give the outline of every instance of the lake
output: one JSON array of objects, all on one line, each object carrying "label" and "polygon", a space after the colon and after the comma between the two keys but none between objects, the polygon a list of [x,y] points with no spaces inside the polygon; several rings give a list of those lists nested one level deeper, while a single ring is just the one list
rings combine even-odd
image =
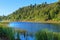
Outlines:
[{"label": "lake", "polygon": [[[40,30],[48,29],[49,30],[55,32],[60,32],[60,25],[55,23],[54,24],[48,23],[40,23],[28,22],[10,22],[8,25],[8,26],[19,29],[25,30],[29,33],[32,33],[33,34]],[[33,37],[27,36],[27,40],[34,40],[35,39],[33,35]],[[26,40],[26,37],[25,39],[23,35],[20,35],[21,40]]]}]

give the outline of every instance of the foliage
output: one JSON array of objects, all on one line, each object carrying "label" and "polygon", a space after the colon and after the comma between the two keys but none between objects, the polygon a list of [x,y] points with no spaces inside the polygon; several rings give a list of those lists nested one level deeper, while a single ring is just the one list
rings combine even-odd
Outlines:
[{"label": "foliage", "polygon": [[[32,4],[29,6],[24,7],[20,8],[11,14],[7,16],[3,16],[2,19],[4,20],[17,21],[31,21],[29,20],[34,21],[43,21],[54,20],[59,21],[60,19],[60,15],[59,17],[60,13],[60,2],[57,2],[49,4],[47,2],[43,2],[45,3],[39,4],[32,5]],[[0,19],[1,19],[1,18],[0,17]]]},{"label": "foliage", "polygon": [[60,33],[56,32],[52,32],[44,30],[37,32],[35,36],[36,38],[36,40],[60,40]]},{"label": "foliage", "polygon": [[2,38],[4,40],[14,40],[14,33],[13,29],[8,27],[0,26],[0,38]]}]

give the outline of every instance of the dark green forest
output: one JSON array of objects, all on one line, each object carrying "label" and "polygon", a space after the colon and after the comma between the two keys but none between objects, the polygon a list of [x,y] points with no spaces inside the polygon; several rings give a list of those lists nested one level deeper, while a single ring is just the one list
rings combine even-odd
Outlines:
[{"label": "dark green forest", "polygon": [[16,21],[46,21],[51,20],[56,21],[60,21],[60,1],[58,2],[47,4],[49,3],[45,2],[41,4],[36,4],[32,5],[32,4],[29,6],[27,6],[20,8],[11,14],[7,16],[0,17],[1,20],[5,20]]}]

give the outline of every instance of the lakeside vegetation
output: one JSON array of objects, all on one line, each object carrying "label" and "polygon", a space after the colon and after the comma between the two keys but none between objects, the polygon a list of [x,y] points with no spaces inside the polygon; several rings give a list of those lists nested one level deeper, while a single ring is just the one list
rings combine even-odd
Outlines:
[{"label": "lakeside vegetation", "polygon": [[14,33],[13,29],[5,26],[1,26],[0,24],[0,40],[14,40]]},{"label": "lakeside vegetation", "polygon": [[53,32],[46,30],[40,30],[40,31],[36,33],[35,38],[36,36],[36,40],[60,40],[60,32]]},{"label": "lakeside vegetation", "polygon": [[[8,27],[7,24],[6,26],[4,22],[2,26],[1,24],[3,23],[0,23],[0,40],[20,40],[20,34],[25,34],[27,32],[25,30],[15,29],[11,27]],[[16,35],[17,38],[15,38],[16,32],[17,33],[17,37]]]},{"label": "lakeside vegetation", "polygon": [[[22,31],[20,32],[18,29],[15,33],[14,29],[7,27],[1,26],[0,29],[0,40],[21,40],[20,37],[20,35]],[[35,33],[35,40],[60,40],[60,32],[54,32],[47,30],[41,30]],[[15,34],[17,31],[17,39],[15,38]],[[22,34],[26,37],[28,35]],[[26,38],[26,40],[27,40],[27,39]]]}]

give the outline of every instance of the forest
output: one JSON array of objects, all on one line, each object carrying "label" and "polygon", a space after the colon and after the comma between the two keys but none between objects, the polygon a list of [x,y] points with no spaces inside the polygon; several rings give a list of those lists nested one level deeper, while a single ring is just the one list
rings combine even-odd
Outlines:
[{"label": "forest", "polygon": [[57,2],[48,4],[49,3],[45,2],[41,4],[33,4],[35,5],[29,4],[31,5],[20,8],[17,10],[13,12],[11,12],[13,13],[7,16],[4,16],[4,15],[0,17],[1,21],[2,20],[15,21],[50,21],[48,20],[55,21],[59,21],[60,19],[60,1]]}]

